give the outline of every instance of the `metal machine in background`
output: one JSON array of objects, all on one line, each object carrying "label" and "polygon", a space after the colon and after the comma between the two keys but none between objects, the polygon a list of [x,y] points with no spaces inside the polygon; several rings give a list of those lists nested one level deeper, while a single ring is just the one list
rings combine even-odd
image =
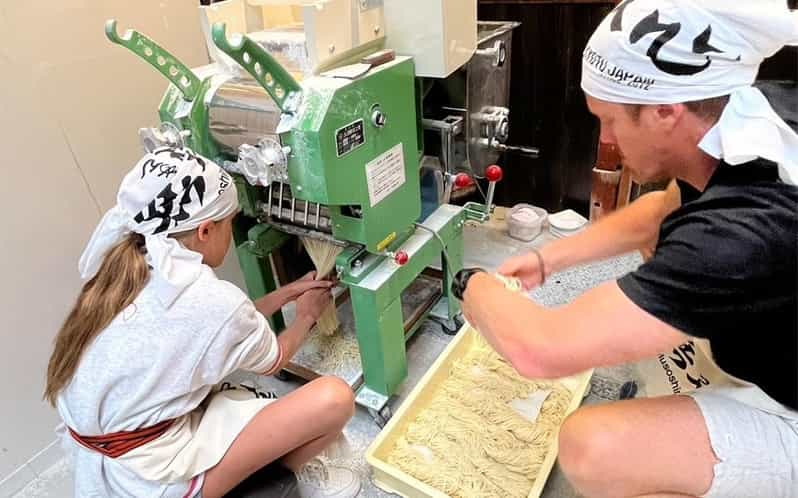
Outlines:
[{"label": "metal machine in background", "polygon": [[[492,180],[486,203],[457,207],[438,197],[422,215],[421,176],[425,131],[441,130],[437,116],[427,117],[425,109],[450,107],[430,101],[429,88],[454,88],[463,65],[482,65],[485,59],[506,79],[509,42],[503,42],[483,51],[477,51],[476,1],[452,3],[446,0],[374,0],[274,1],[249,0],[263,5],[263,30],[230,37],[224,22],[206,23],[205,30],[214,64],[192,71],[152,41],[132,30],[119,37],[114,20],[105,26],[109,40],[126,47],[151,64],[171,82],[159,108],[161,126],[139,132],[147,150],[166,145],[184,145],[214,160],[235,175],[243,213],[234,222],[234,238],[249,293],[254,299],[276,288],[271,255],[294,236],[321,239],[344,248],[336,262],[336,271],[351,300],[360,361],[357,375],[345,377],[357,392],[357,402],[369,408],[379,423],[387,419],[387,402],[407,376],[406,340],[432,312],[453,331],[461,324],[459,304],[451,295],[451,279],[462,267],[464,224],[468,218],[483,221],[490,215],[493,188],[502,175],[497,167],[487,170]],[[451,188],[460,170],[479,177],[503,145],[508,126],[506,107],[484,95],[462,101],[469,90],[455,90],[450,96],[461,124],[441,135],[446,147],[430,146],[442,166],[437,175]],[[412,310],[403,309],[403,293],[414,292],[420,276],[430,267],[438,268],[438,282]],[[312,365],[292,364],[290,370],[307,378],[336,372],[316,371]],[[281,313],[271,318],[276,331],[285,327]],[[507,79],[495,84],[505,88],[495,98],[506,102]],[[480,71],[466,71],[466,81],[478,81]],[[511,27],[495,35],[507,36]]]},{"label": "metal machine in background", "polygon": [[507,145],[511,123],[509,105],[512,43],[513,31],[521,25],[516,22],[489,22],[479,21],[477,49],[468,63],[444,79],[423,78],[423,126],[425,133],[424,177],[432,181],[432,175],[436,175],[440,202],[447,202],[475,189],[473,184],[457,174],[464,173],[477,179],[487,178],[485,169],[498,162],[504,152],[517,153],[534,158],[539,156],[539,150],[533,147]]}]

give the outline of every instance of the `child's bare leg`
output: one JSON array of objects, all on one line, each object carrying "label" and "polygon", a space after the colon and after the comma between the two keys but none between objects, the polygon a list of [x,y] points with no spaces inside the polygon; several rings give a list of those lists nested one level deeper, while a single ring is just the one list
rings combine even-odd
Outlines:
[{"label": "child's bare leg", "polygon": [[295,471],[303,464],[318,454],[337,437],[354,412],[354,396],[349,386],[342,380],[331,377],[322,377],[268,405],[255,416],[236,439],[219,464],[206,472],[202,494],[203,498],[219,498],[261,468],[281,458],[286,466]]},{"label": "child's bare leg", "polygon": [[281,460],[282,464],[289,469],[296,472],[307,462],[321,453],[326,448],[336,441],[340,433],[340,430],[325,435],[297,448],[284,456]]}]

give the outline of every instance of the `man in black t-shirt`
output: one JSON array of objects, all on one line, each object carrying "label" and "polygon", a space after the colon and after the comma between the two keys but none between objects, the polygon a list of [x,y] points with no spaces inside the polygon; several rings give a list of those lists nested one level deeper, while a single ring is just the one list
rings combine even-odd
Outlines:
[{"label": "man in black t-shirt", "polygon": [[605,283],[559,309],[546,309],[507,289],[496,279],[482,272],[459,273],[458,284],[465,288],[463,308],[466,317],[521,374],[535,378],[557,378],[588,369],[645,359],[670,350],[687,351],[692,338],[709,339],[714,360],[725,373],[722,383],[697,378],[690,394],[632,400],[581,408],[567,419],[560,432],[559,464],[579,492],[588,497],[693,497],[798,498],[798,491],[798,231],[798,135],[775,112],[763,94],[751,86],[760,63],[798,35],[798,19],[781,0],[722,2],[711,0],[625,0],[610,14],[592,37],[584,53],[582,84],[590,111],[601,121],[601,141],[618,145],[625,166],[640,182],[673,179],[666,191],[650,193],[572,237],[556,241],[535,252],[509,260],[498,271],[519,278],[527,289],[541,284],[552,272],[639,249],[654,249],[653,256],[637,270],[615,282]]}]

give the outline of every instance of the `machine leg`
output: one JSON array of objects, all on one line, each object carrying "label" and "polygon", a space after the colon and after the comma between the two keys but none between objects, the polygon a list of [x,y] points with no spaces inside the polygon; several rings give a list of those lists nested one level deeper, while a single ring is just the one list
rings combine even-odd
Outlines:
[{"label": "machine leg", "polygon": [[444,333],[448,335],[456,335],[464,323],[462,316],[460,303],[454,296],[452,290],[452,280],[454,275],[458,272],[463,269],[463,246],[462,239],[450,240],[447,246],[447,251],[442,254],[442,266],[443,270],[442,285],[442,294],[447,304],[448,320],[444,320],[440,322],[441,328]]},{"label": "machine leg", "polygon": [[352,285],[350,289],[365,385],[372,391],[388,397],[394,394],[407,375],[407,367],[401,299],[397,296],[387,305],[381,304],[391,298],[382,289],[372,290]]},{"label": "machine leg", "polygon": [[[276,283],[268,254],[261,255],[259,251],[265,248],[259,247],[257,239],[258,227],[254,228],[255,233],[251,233],[247,236],[242,228],[236,227],[234,231],[234,238],[239,261],[250,298],[254,300],[276,290]],[[285,329],[285,322],[281,311],[277,311],[273,316],[267,318],[273,330],[278,333]],[[269,247],[264,249],[269,250],[274,248]]]},{"label": "machine leg", "polygon": [[442,255],[442,268],[444,268],[442,282],[442,294],[447,299],[449,318],[452,319],[459,316],[461,311],[460,303],[454,296],[452,290],[452,282],[453,276],[463,269],[463,250],[462,241],[452,241],[447,248],[447,253]]}]

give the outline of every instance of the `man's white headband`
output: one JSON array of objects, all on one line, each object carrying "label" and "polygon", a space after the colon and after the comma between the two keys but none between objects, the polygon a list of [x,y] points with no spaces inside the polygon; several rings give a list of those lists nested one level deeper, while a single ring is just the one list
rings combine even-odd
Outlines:
[{"label": "man's white headband", "polygon": [[798,43],[798,15],[788,9],[784,0],[626,0],[607,16],[592,36],[584,51],[582,88],[591,96],[614,103],[645,104],[667,104],[701,100],[733,93],[737,88],[750,86],[755,80],[760,64],[789,43]]},{"label": "man's white headband", "polygon": [[789,10],[784,0],[625,0],[606,17],[590,39],[583,54],[582,87],[586,94],[604,101],[621,104],[676,104],[729,95],[730,101],[720,119],[699,145],[705,152],[732,165],[741,164],[757,158],[767,159],[778,164],[781,178],[788,183],[798,184],[798,135],[777,116],[764,96],[752,87],[761,63],[786,45],[798,43],[798,13]]}]

